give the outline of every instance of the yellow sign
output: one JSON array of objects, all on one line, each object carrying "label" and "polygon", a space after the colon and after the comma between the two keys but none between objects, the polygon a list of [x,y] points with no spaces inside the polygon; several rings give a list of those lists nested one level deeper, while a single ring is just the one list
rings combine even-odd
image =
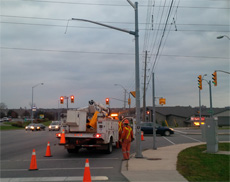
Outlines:
[{"label": "yellow sign", "polygon": [[136,96],[136,91],[130,91],[131,95],[135,98]]}]

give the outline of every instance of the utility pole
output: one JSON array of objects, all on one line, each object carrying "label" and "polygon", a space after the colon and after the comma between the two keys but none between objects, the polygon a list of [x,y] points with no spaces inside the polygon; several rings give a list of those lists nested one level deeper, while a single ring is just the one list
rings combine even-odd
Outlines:
[{"label": "utility pole", "polygon": [[144,81],[143,96],[143,116],[142,121],[145,122],[146,120],[146,74],[147,60],[147,50],[145,53],[145,61],[144,76]]}]

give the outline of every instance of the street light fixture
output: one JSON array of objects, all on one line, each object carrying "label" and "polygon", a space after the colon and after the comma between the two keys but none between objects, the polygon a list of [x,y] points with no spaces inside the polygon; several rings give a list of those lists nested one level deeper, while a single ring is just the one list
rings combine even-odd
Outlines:
[{"label": "street light fixture", "polygon": [[229,39],[230,40],[229,36],[225,35],[221,35],[217,37],[217,39],[221,39],[225,37]]},{"label": "street light fixture", "polygon": [[33,124],[33,89],[38,86],[40,85],[44,85],[44,83],[40,83],[38,84],[37,84],[33,86],[32,87],[32,99],[31,112],[31,121]]},{"label": "street light fixture", "polygon": [[121,86],[124,90],[124,109],[126,109],[126,96],[127,90],[120,84],[113,84],[116,86]]}]

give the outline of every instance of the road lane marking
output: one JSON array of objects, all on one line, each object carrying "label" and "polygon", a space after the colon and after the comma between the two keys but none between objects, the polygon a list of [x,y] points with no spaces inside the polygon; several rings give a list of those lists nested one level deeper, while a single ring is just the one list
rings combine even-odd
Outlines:
[{"label": "road lane marking", "polygon": [[174,131],[179,133],[186,134],[188,133],[186,132],[185,132],[177,130],[174,129]]},{"label": "road lane marking", "polygon": [[190,139],[198,142],[202,142],[202,141],[195,139],[191,137],[184,135],[180,135]]},{"label": "road lane marking", "polygon": [[165,137],[163,137],[163,138],[172,144],[175,145],[175,143]]},{"label": "road lane marking", "polygon": [[[84,167],[80,167],[76,168],[39,168],[38,170],[42,171],[57,170],[83,170],[86,168]],[[18,171],[28,171],[28,169],[1,169],[0,171],[3,172]],[[90,169],[96,170],[100,169],[98,170],[105,169],[112,169],[115,167],[90,167]]]},{"label": "road lane marking", "polygon": [[[82,158],[80,159],[81,158],[77,159],[37,159],[37,161],[78,161],[82,160]],[[24,161],[22,162],[32,161],[28,159],[23,159],[21,160],[1,160],[1,162],[12,162],[13,161],[17,162],[21,162]],[[104,160],[108,159],[109,160],[117,160],[120,158],[90,158],[88,159],[92,159],[96,160],[94,159]]]},{"label": "road lane marking", "polygon": [[[51,181],[55,182],[72,181],[81,181],[83,180],[83,176],[74,176],[70,177],[34,177],[18,178],[0,178],[1,180],[1,182],[37,182],[35,181],[40,182],[51,182]],[[107,181],[108,179],[108,177],[106,176],[91,176],[92,181]]]}]

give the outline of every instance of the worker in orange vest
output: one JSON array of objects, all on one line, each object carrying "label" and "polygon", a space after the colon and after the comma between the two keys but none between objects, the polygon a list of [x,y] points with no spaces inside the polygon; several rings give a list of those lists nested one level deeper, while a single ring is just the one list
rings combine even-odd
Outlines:
[{"label": "worker in orange vest", "polygon": [[120,149],[122,146],[122,141],[121,137],[123,129],[123,125],[122,121],[119,121],[118,124],[119,129],[118,127],[119,135],[119,139],[118,144]]},{"label": "worker in orange vest", "polygon": [[129,160],[130,152],[131,142],[132,142],[134,138],[133,137],[133,133],[132,129],[129,125],[129,120],[127,119],[124,120],[124,125],[121,137],[122,141],[122,148],[123,156],[123,160]]}]

